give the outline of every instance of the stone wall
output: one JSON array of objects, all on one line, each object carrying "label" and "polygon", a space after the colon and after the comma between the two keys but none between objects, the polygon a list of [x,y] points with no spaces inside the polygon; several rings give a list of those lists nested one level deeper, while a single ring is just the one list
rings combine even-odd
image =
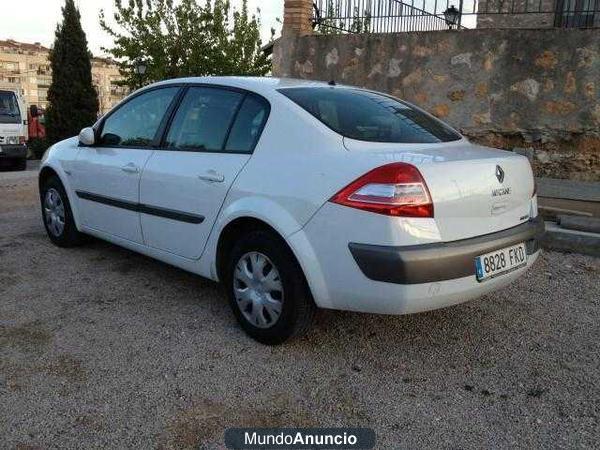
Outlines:
[{"label": "stone wall", "polygon": [[359,86],[387,92],[421,106],[459,129],[474,141],[502,148],[525,148],[533,157],[535,170],[538,175],[594,181],[600,180],[600,29],[552,29],[524,30],[487,29],[483,30],[447,31],[370,35],[315,35],[302,37],[292,34],[283,37],[274,48],[274,75],[330,81]]}]

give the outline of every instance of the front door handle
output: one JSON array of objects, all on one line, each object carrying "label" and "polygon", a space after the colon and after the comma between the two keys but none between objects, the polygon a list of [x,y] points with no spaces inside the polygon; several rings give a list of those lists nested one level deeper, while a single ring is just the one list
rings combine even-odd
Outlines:
[{"label": "front door handle", "polygon": [[132,163],[130,163],[120,168],[122,171],[128,173],[135,174],[139,173],[139,167]]},{"label": "front door handle", "polygon": [[225,176],[216,172],[215,170],[209,170],[203,175],[199,175],[198,177],[200,180],[209,182],[214,183],[221,183],[225,181]]}]

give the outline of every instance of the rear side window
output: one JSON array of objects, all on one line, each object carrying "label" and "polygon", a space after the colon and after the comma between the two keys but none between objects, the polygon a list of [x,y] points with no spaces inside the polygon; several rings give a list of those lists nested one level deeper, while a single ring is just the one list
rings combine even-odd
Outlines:
[{"label": "rear side window", "polygon": [[268,117],[270,108],[267,102],[253,95],[248,95],[245,99],[240,109],[230,133],[225,150],[231,152],[239,152],[248,153],[252,152],[262,132],[264,126]]},{"label": "rear side window", "polygon": [[235,115],[243,99],[244,95],[238,92],[218,88],[198,87],[191,87],[187,92],[174,118],[166,140],[166,145],[169,149],[182,150],[221,151],[224,146],[225,140]]},{"label": "rear side window", "polygon": [[180,88],[174,87],[153,90],[142,94],[130,100],[109,116],[104,123],[100,139],[101,145],[108,146],[143,147],[151,147],[163,117]]},{"label": "rear side window", "polygon": [[396,99],[380,94],[355,89],[326,87],[285,88],[278,91],[296,103],[332,129],[345,137],[365,141],[395,143],[435,143],[461,140],[461,136],[438,120]]},{"label": "rear side window", "polygon": [[15,93],[8,91],[0,91],[0,123],[7,124],[21,123],[21,116],[17,100]]}]

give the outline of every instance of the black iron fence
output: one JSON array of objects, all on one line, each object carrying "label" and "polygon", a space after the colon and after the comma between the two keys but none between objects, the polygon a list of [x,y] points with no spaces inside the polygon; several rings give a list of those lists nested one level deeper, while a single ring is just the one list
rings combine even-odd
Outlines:
[{"label": "black iron fence", "polygon": [[325,33],[347,32],[352,33],[385,33],[422,30],[436,30],[449,29],[443,17],[424,9],[425,2],[421,1],[417,4],[412,0],[408,3],[395,0],[319,0],[314,3],[315,17],[315,25],[318,31]]},{"label": "black iron fence", "polygon": [[503,27],[600,27],[600,0],[314,0],[314,25],[317,31],[324,34],[341,33],[386,33],[410,31],[444,30],[450,28]]}]

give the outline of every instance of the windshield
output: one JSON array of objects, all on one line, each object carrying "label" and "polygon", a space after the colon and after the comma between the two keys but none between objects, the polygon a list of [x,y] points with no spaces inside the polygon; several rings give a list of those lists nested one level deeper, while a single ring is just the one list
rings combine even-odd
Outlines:
[{"label": "windshield", "polygon": [[405,103],[382,94],[348,88],[314,87],[280,89],[278,91],[299,105],[332,129],[345,137],[364,141],[392,143],[436,143],[460,140],[461,136],[450,128],[431,116]]},{"label": "windshield", "polygon": [[21,123],[21,117],[19,107],[17,101],[16,95],[12,92],[6,91],[0,91],[0,123]]}]

